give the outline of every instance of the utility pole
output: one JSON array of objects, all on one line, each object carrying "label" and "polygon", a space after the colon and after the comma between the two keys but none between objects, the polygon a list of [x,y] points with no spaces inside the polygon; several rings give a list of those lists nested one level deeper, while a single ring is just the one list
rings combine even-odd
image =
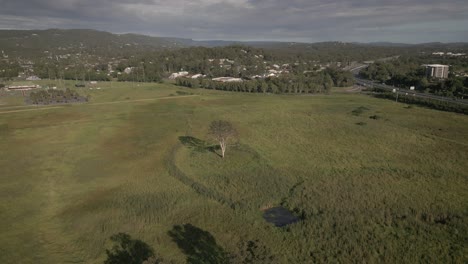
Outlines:
[{"label": "utility pole", "polygon": [[146,82],[145,69],[145,62],[144,61],[140,63],[144,64],[143,65],[142,69],[143,71],[143,82]]}]

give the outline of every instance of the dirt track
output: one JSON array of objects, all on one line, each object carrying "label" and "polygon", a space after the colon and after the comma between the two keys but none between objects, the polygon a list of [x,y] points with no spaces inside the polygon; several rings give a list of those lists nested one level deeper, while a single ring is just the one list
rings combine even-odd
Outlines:
[{"label": "dirt track", "polygon": [[[187,95],[185,96],[170,96],[153,98],[143,99],[129,100],[119,101],[107,102],[95,103],[91,103],[85,104],[89,106],[96,105],[103,105],[112,104],[127,103],[138,102],[151,101],[165,99],[174,99],[192,97],[199,96],[197,95]],[[4,111],[0,111],[0,114],[4,114],[21,112],[36,111],[52,109],[56,109],[63,108],[66,106],[64,105],[56,105],[58,106],[50,107],[44,107],[36,106],[36,108],[27,109],[15,110]]]}]

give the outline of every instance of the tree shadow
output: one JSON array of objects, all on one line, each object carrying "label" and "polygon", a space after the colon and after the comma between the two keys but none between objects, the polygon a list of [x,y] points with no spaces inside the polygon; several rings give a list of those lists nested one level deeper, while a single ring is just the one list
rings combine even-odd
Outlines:
[{"label": "tree shadow", "polygon": [[190,136],[180,136],[179,139],[182,144],[187,147],[193,150],[202,153],[211,152],[221,157],[222,156],[215,151],[220,150],[220,145],[211,145],[207,142],[203,140]]},{"label": "tree shadow", "polygon": [[172,230],[168,232],[169,235],[187,257],[187,263],[194,264],[208,264],[229,263],[228,253],[224,251],[224,249],[217,244],[215,238],[210,233],[190,224],[186,224],[174,226]]},{"label": "tree shadow", "polygon": [[119,233],[114,235],[110,238],[114,244],[112,248],[106,250],[107,258],[104,262],[106,264],[128,264],[155,263],[159,263],[158,259],[155,256],[153,249],[149,245],[142,241],[137,239],[133,239],[130,235],[123,233]]}]

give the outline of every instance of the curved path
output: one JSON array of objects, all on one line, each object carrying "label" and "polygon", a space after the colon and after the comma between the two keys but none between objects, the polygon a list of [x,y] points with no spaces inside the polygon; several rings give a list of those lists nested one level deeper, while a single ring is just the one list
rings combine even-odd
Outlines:
[{"label": "curved path", "polygon": [[202,184],[196,181],[189,177],[183,172],[179,169],[175,163],[175,158],[177,151],[183,146],[180,144],[178,144],[174,147],[173,147],[167,156],[166,161],[166,166],[170,175],[179,181],[183,184],[189,187],[197,193],[205,197],[216,201],[224,205],[227,205],[233,209],[239,206],[241,204],[235,203],[221,194],[215,191],[208,188]]}]

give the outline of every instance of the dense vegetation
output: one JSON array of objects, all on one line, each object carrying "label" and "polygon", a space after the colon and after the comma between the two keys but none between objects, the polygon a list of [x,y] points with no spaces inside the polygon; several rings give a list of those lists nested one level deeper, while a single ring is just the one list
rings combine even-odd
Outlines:
[{"label": "dense vegetation", "polygon": [[[443,96],[462,98],[468,96],[468,77],[458,77],[454,73],[468,73],[468,63],[465,57],[413,56],[405,56],[398,59],[385,62],[379,62],[369,65],[369,67],[361,71],[360,75],[365,78],[381,82],[398,87],[408,88],[411,86],[415,86],[417,90],[423,91]],[[433,64],[435,63],[450,65],[450,71],[449,78],[444,80],[426,77],[425,68],[421,65],[426,64]]]},{"label": "dense vegetation", "polygon": [[[70,80],[105,81],[115,78],[120,81],[145,82],[160,82],[164,77],[168,77],[172,72],[187,71],[192,74],[202,74],[210,78],[225,76],[249,79],[253,76],[262,76],[268,73],[268,69],[276,69],[290,73],[293,81],[306,85],[305,81],[295,81],[295,79],[308,79],[308,83],[324,84],[318,80],[322,78],[321,74],[313,74],[321,69],[320,61],[313,61],[314,56],[305,56],[301,58],[296,56],[286,56],[280,52],[242,46],[228,46],[211,48],[197,47],[148,53],[124,59],[114,66],[111,74],[107,74],[108,64],[101,63],[85,66],[90,57],[76,61],[75,59],[64,59],[60,63],[42,59],[37,61],[34,67],[34,72],[41,78],[53,79],[57,78]],[[336,86],[345,86],[351,84],[353,78],[351,74],[336,69],[336,63],[326,72],[333,77]],[[131,73],[124,73],[124,69],[131,69]]]},{"label": "dense vegetation", "polygon": [[81,96],[79,93],[68,88],[64,90],[56,90],[52,89],[42,90],[30,93],[27,101],[33,104],[43,104],[41,105],[52,104],[70,103],[79,102],[87,102],[89,98]]},{"label": "dense vegetation", "polygon": [[103,70],[103,65],[92,66],[86,67],[85,64],[73,63],[72,60],[68,60],[68,62],[75,66],[65,66],[68,65],[67,61],[64,61],[60,63],[44,63],[39,62],[34,65],[34,74],[42,79],[59,79],[81,81],[110,81],[112,77],[107,75],[107,65],[105,65],[105,70]]},{"label": "dense vegetation", "polygon": [[[209,257],[233,263],[338,263],[356,262],[381,263],[464,263],[467,253],[466,240],[468,236],[467,145],[468,116],[433,110],[416,106],[409,108],[393,102],[356,94],[339,94],[309,96],[259,95],[246,93],[226,93],[213,90],[192,89],[193,96],[169,96],[185,89],[167,84],[142,84],[134,87],[124,83],[113,83],[111,88],[89,90],[94,102],[66,107],[22,107],[15,111],[9,97],[1,97],[0,131],[0,152],[0,189],[1,201],[0,234],[0,263],[102,263],[110,256],[138,256],[133,249],[141,248],[167,263],[206,262]],[[225,160],[219,157],[218,143],[208,134],[210,123],[215,120],[228,120],[239,131],[239,142],[229,147]],[[265,221],[262,209],[281,206],[293,212],[301,221],[279,228]],[[109,237],[119,233],[132,235],[110,241]],[[118,246],[114,251],[112,241]]]},{"label": "dense vegetation", "polygon": [[271,78],[248,80],[240,82],[225,82],[213,81],[209,79],[205,79],[201,78],[197,79],[185,78],[176,78],[176,85],[192,88],[201,88],[228,91],[255,93],[273,93],[277,94],[290,93],[296,93],[300,94],[305,93],[329,93],[332,87],[347,87],[353,85],[354,79],[351,73],[332,69],[325,70],[327,71],[310,73],[298,75],[288,74],[283,76]]},{"label": "dense vegetation", "polygon": [[6,81],[11,80],[16,77],[17,77],[20,71],[22,71],[22,69],[18,63],[16,62],[8,62],[0,60],[0,82],[2,81]]}]

